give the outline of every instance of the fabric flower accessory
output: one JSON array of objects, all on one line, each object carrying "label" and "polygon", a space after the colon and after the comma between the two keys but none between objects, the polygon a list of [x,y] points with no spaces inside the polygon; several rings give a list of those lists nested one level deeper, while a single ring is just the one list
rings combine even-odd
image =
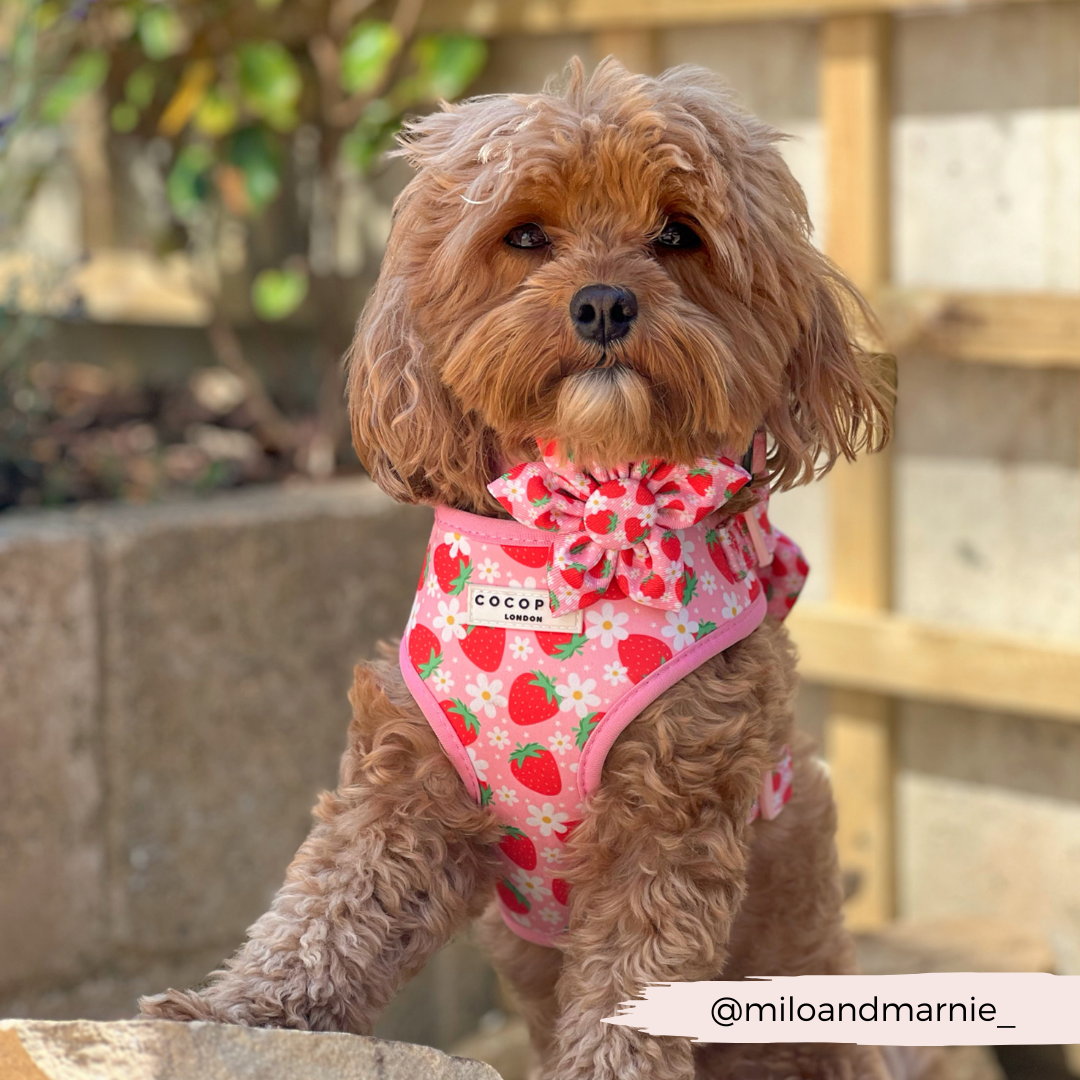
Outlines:
[{"label": "fabric flower accessory", "polygon": [[655,459],[587,473],[558,457],[556,443],[540,443],[542,461],[521,464],[487,486],[503,507],[519,522],[555,534],[548,578],[552,611],[563,613],[587,607],[606,593],[608,599],[627,597],[655,608],[676,611],[682,606],[686,579],[680,531],[703,520],[752,480],[748,472],[727,458],[699,458],[693,466],[674,465]]}]

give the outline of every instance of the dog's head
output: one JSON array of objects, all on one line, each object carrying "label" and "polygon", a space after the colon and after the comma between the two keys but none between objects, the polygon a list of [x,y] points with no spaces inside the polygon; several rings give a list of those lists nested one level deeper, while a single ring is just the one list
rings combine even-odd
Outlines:
[{"label": "dog's head", "polygon": [[632,74],[609,59],[588,80],[574,60],[562,92],[477,98],[426,117],[405,128],[402,153],[419,171],[400,196],[380,279],[360,321],[350,356],[349,392],[354,440],[374,480],[399,500],[444,503],[481,512],[499,509],[485,487],[508,464],[535,456],[535,438],[555,438],[579,465],[612,465],[653,455],[675,462],[746,446],[759,425],[768,428],[773,486],[788,487],[887,435],[887,393],[846,324],[863,309],[855,291],[811,243],[804,197],[776,149],[779,133],[737,108],[729,92],[702,68],[677,68],[656,79]]}]

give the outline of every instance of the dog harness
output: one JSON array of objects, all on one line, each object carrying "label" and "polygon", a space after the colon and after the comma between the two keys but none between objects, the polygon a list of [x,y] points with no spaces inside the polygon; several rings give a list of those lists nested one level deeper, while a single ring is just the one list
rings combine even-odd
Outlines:
[{"label": "dog harness", "polygon": [[[473,797],[496,813],[504,829],[499,847],[505,870],[496,888],[504,920],[520,937],[552,946],[568,924],[568,885],[558,871],[564,844],[583,815],[584,802],[599,784],[605,757],[620,733],[653,699],[702,663],[750,634],[768,613],[782,620],[794,602],[809,570],[797,546],[768,522],[766,486],[757,490],[758,502],[743,514],[723,515],[723,504],[752,480],[751,473],[727,458],[700,459],[693,468],[650,461],[589,475],[560,460],[553,445],[542,446],[542,460],[518,466],[488,486],[515,520],[495,519],[438,507],[416,597],[401,645],[400,666],[407,685]],[[764,778],[749,819],[776,817],[791,795],[791,758],[785,747],[782,759]],[[763,436],[755,450],[755,473],[764,467]]]}]

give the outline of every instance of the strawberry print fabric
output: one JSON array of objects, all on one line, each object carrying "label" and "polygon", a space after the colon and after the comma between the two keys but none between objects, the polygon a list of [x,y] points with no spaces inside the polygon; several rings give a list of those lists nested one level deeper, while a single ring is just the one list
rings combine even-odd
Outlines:
[{"label": "strawberry print fabric", "polygon": [[489,489],[514,519],[541,530],[556,533],[548,579],[552,611],[562,613],[594,605],[614,580],[622,594],[638,602],[674,612],[684,607],[685,569],[680,532],[706,518],[751,480],[750,474],[727,458],[700,458],[694,467],[672,465],[653,459],[616,469],[586,473],[559,459],[554,442],[541,445],[542,461],[521,464],[489,485]]},{"label": "strawberry print fabric", "polygon": [[[583,816],[586,797],[599,785],[604,758],[617,737],[649,702],[708,658],[751,633],[769,610],[783,618],[797,594],[802,558],[794,544],[770,527],[765,509],[722,522],[714,512],[674,533],[681,567],[677,609],[645,605],[624,594],[618,573],[583,611],[580,633],[469,625],[468,596],[470,584],[545,590],[559,537],[521,524],[439,507],[399,656],[404,679],[474,798],[497,814],[504,832],[499,848],[504,868],[496,887],[504,919],[521,937],[552,946],[567,926],[569,886],[559,873],[564,846]],[[757,804],[764,817],[778,809],[769,774]],[[778,578],[770,571],[773,563],[784,569]],[[759,550],[770,565],[758,565]]]}]

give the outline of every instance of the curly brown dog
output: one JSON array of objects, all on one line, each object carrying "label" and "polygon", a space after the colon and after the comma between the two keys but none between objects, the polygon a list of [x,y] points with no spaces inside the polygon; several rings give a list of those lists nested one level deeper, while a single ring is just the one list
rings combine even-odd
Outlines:
[{"label": "curly brown dog", "polygon": [[[414,122],[405,130],[402,152],[419,171],[400,197],[380,279],[361,320],[350,357],[350,404],[356,447],[375,481],[395,498],[506,518],[487,485],[510,464],[536,458],[536,437],[557,440],[580,466],[601,467],[650,457],[685,463],[768,434],[767,473],[774,491],[809,481],[837,460],[885,441],[888,397],[847,323],[864,309],[852,288],[811,243],[804,198],[776,149],[778,133],[742,111],[707,71],[680,67],[656,79],[633,75],[609,59],[588,80],[576,61],[561,91],[474,99]],[[600,1022],[649,982],[852,971],[853,949],[843,927],[831,797],[826,774],[793,726],[794,656],[781,623],[769,617],[748,636],[700,665],[647,706],[617,739],[565,852],[570,926],[556,949],[517,937],[492,907],[500,826],[470,795],[391,657],[356,668],[351,726],[338,789],[320,797],[315,828],[294,859],[283,887],[238,953],[200,989],[143,999],[145,1016],[367,1033],[397,990],[456,932],[477,916],[493,961],[521,1004],[546,1080],[884,1078],[885,1071],[874,1048],[830,1045],[693,1046],[683,1038],[656,1038]],[[633,297],[631,332],[585,333],[571,303],[582,288],[598,282]],[[776,820],[747,823],[758,785],[787,743],[794,758],[793,798]],[[735,515],[753,502],[748,492],[723,508]]]}]

